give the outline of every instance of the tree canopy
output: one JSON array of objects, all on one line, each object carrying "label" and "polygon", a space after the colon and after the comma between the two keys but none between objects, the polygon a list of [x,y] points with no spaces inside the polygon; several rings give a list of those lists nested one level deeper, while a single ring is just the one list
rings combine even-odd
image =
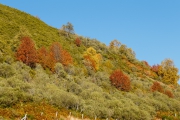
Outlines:
[{"label": "tree canopy", "polygon": [[34,67],[35,67],[37,60],[35,45],[33,41],[28,37],[22,37],[21,39],[21,43],[17,50],[16,55],[17,60],[21,61],[29,66],[33,68]]},{"label": "tree canopy", "polygon": [[173,60],[169,59],[165,59],[163,62],[162,60],[158,73],[161,77],[161,81],[167,84],[177,85],[177,83],[180,77],[178,73],[178,68],[175,67]]}]

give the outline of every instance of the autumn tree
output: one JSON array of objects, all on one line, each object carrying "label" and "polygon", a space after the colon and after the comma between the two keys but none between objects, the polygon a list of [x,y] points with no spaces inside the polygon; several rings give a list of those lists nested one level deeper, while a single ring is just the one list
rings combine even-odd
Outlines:
[{"label": "autumn tree", "polygon": [[153,65],[151,68],[152,71],[156,73],[158,73],[160,66],[161,65]]},{"label": "autumn tree", "polygon": [[62,47],[58,42],[54,42],[50,47],[50,51],[54,58],[56,62],[60,62],[62,57],[61,55]]},{"label": "autumn tree", "polygon": [[37,62],[39,63],[44,67],[45,67],[46,57],[48,56],[48,52],[45,47],[41,47],[41,48],[37,50],[37,59],[38,57]]},{"label": "autumn tree", "polygon": [[112,85],[113,85],[118,89],[124,91],[129,91],[130,89],[130,80],[128,76],[124,74],[121,70],[116,70],[111,74],[110,79]]},{"label": "autumn tree", "polygon": [[169,90],[164,90],[160,83],[156,81],[156,83],[155,81],[151,87],[152,92],[153,92],[157,91],[166,95],[171,98],[175,97],[174,96],[173,93]]},{"label": "autumn tree", "polygon": [[163,89],[159,82],[153,82],[153,85],[151,87],[152,92],[157,91],[163,93]]},{"label": "autumn tree", "polygon": [[62,48],[62,47],[58,42],[54,42],[50,47],[50,49],[48,50],[44,47],[40,47],[42,48],[38,49],[37,53],[38,59],[38,63],[40,63],[43,67],[44,68],[48,68],[52,71],[54,72],[54,70],[55,64],[59,62],[60,63],[64,65],[65,66],[66,66],[72,63],[73,62],[72,59],[71,55],[68,53],[70,52],[68,52]]},{"label": "autumn tree", "polygon": [[168,84],[177,85],[177,83],[180,77],[178,73],[178,68],[175,67],[173,60],[169,59],[165,59],[164,62],[163,60],[159,68],[158,73],[162,79],[161,80],[163,83]]},{"label": "autumn tree", "polygon": [[101,58],[102,60],[101,54],[96,53],[96,50],[92,47],[88,48],[84,53],[84,57],[88,62],[89,60],[90,64],[93,68],[93,69],[97,71],[99,69]]},{"label": "autumn tree", "polygon": [[60,62],[65,66],[69,66],[68,65],[73,63],[72,57],[71,56],[69,52],[65,50],[62,50],[61,53],[62,57]]},{"label": "autumn tree", "polygon": [[168,97],[173,98],[174,98],[174,97],[173,93],[169,90],[165,90],[165,93]]},{"label": "autumn tree", "polygon": [[32,68],[34,68],[36,64],[37,60],[36,53],[35,45],[33,41],[28,37],[22,37],[21,39],[21,43],[17,50],[16,55],[17,60],[21,61]]},{"label": "autumn tree", "polygon": [[13,51],[15,51],[19,45],[19,39],[20,41],[23,37],[27,37],[31,38],[32,36],[28,30],[25,26],[20,26],[19,28],[19,32],[15,35],[13,39],[10,43],[12,45],[10,45]]},{"label": "autumn tree", "polygon": [[76,45],[76,46],[80,47],[81,43],[81,40],[78,38],[76,38],[74,42]]},{"label": "autumn tree", "polygon": [[56,62],[60,62],[62,64],[66,66],[70,64],[72,64],[73,61],[71,56],[70,53],[63,49],[61,45],[57,42],[56,42],[52,44],[50,48],[50,55],[51,53],[54,58]]},{"label": "autumn tree", "polygon": [[54,71],[54,69],[56,62],[52,53],[50,52],[46,58],[46,62],[45,63],[46,67],[48,67],[53,73]]},{"label": "autumn tree", "polygon": [[40,63],[43,67],[44,68],[48,68],[52,71],[54,71],[55,61],[54,57],[53,57],[52,53],[48,52],[50,51],[47,51],[45,47],[40,47],[42,48],[38,49],[37,54],[38,59],[38,63]]}]

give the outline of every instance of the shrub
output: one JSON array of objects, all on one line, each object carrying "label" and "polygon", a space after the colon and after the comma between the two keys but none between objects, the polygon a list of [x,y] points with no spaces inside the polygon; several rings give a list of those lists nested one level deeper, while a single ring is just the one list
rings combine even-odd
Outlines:
[{"label": "shrub", "polygon": [[151,68],[152,71],[156,73],[158,73],[159,69],[160,66],[158,65],[153,65]]},{"label": "shrub", "polygon": [[61,63],[56,63],[55,66],[55,73],[56,73],[58,77],[63,77],[63,79],[66,75],[66,72],[65,72],[63,67]]},{"label": "shrub", "polygon": [[73,42],[77,45],[76,46],[80,47],[81,43],[81,40],[79,38],[75,38],[77,39]]},{"label": "shrub", "polygon": [[7,78],[13,76],[15,73],[15,69],[10,65],[6,63],[2,63],[2,65],[0,62],[0,77],[2,77]]},{"label": "shrub", "polygon": [[152,92],[157,91],[162,93],[163,91],[163,89],[159,82],[154,82],[152,86],[151,87]]},{"label": "shrub", "polygon": [[174,96],[171,91],[167,90],[166,89],[165,94],[171,98],[175,97]]}]

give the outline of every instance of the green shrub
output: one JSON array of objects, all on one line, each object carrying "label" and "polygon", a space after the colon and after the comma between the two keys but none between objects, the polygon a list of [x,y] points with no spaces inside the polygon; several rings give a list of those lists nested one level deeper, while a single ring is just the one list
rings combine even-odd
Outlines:
[{"label": "green shrub", "polygon": [[4,63],[0,63],[0,77],[8,78],[9,77],[13,76],[15,74],[15,70],[10,64]]}]

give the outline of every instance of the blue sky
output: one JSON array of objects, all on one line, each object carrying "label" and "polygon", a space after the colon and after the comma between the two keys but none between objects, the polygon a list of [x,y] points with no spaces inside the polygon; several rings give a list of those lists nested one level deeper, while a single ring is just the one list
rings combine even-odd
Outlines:
[{"label": "blue sky", "polygon": [[108,45],[113,39],[117,39],[122,43],[133,49],[135,51],[137,59],[141,60],[145,60],[151,65],[156,64],[160,64],[165,58],[169,58],[173,60],[176,66],[180,69],[180,58],[179,54],[180,38],[180,0],[115,0],[43,0],[29,0],[24,1],[20,0],[0,0],[0,3],[16,8],[20,10],[28,13],[34,16],[38,16],[41,20],[50,25],[54,27],[59,28],[64,24],[71,22],[74,26],[75,32],[80,35],[87,37],[94,38]]}]

